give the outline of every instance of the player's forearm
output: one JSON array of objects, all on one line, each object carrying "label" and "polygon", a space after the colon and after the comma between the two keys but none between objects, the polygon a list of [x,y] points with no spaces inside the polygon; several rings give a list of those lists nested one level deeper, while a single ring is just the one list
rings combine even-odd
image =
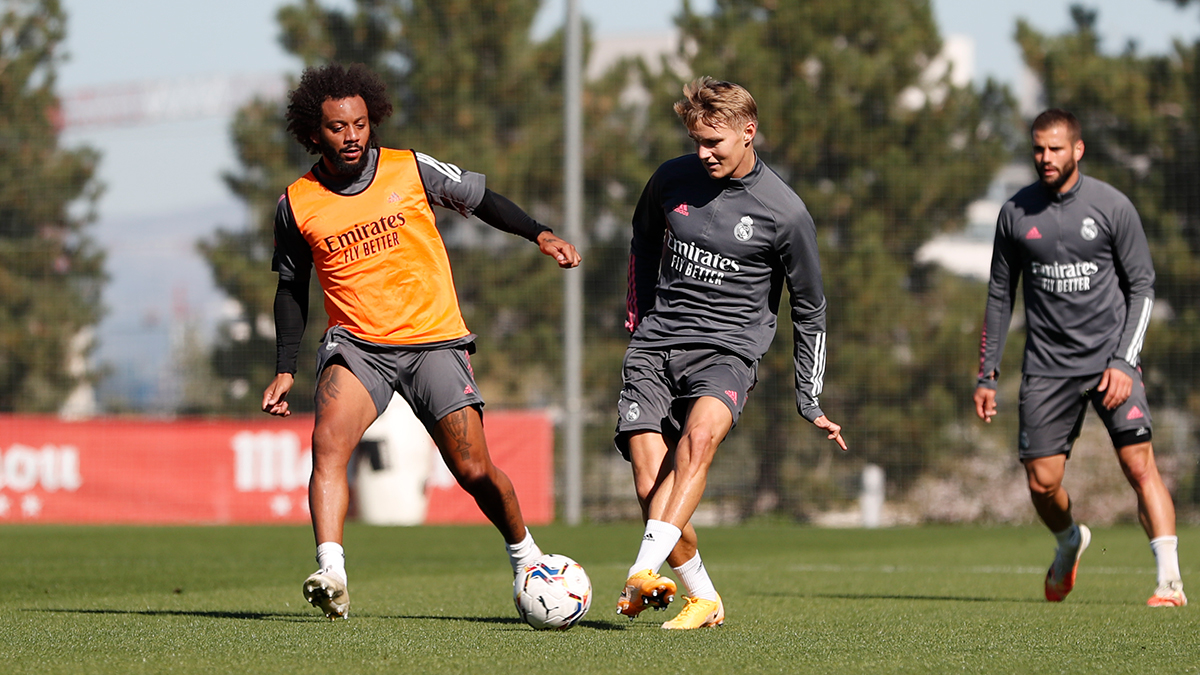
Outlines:
[{"label": "player's forearm", "polygon": [[794,359],[796,398],[797,409],[800,415],[810,422],[823,415],[818,398],[822,392],[826,361],[826,334],[823,330],[819,332],[803,332],[795,325]]},{"label": "player's forearm", "polygon": [[308,302],[308,280],[290,280],[286,281],[281,278],[278,285],[274,303],[277,357],[276,373],[296,373],[298,354],[307,320]]},{"label": "player's forearm", "polygon": [[536,241],[539,234],[551,230],[535,220],[509,199],[490,190],[485,190],[484,197],[474,211],[474,215],[482,221],[499,230],[520,236],[530,241]]},{"label": "player's forearm", "polygon": [[1118,348],[1113,360],[1123,362],[1128,365],[1123,369],[1130,375],[1140,362],[1140,355],[1148,329],[1152,313],[1154,296],[1152,288],[1140,294],[1132,296],[1129,301],[1125,325]]},{"label": "player's forearm", "polygon": [[980,369],[977,375],[977,385],[995,389],[999,371],[999,367],[1007,337],[1008,327],[1011,320],[1011,303],[989,294],[980,341]]},{"label": "player's forearm", "polygon": [[1154,289],[1155,273],[1147,244],[1139,222],[1135,222],[1124,237],[1116,240],[1118,272],[1123,278],[1122,288],[1127,289],[1127,308],[1125,324],[1114,360],[1122,361],[1129,366],[1124,369],[1129,375],[1136,369],[1149,325],[1155,297]]},{"label": "player's forearm", "polygon": [[626,328],[632,332],[637,326],[645,315],[652,309],[655,302],[661,257],[657,255],[638,254],[636,244],[631,251],[628,272],[627,308]]}]

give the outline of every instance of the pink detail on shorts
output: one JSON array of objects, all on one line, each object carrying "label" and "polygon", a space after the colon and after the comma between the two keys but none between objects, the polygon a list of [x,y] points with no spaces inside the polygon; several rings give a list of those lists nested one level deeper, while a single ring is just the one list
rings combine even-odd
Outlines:
[{"label": "pink detail on shorts", "polygon": [[729,390],[724,391],[731,399],[736,406],[738,402],[738,392]]},{"label": "pink detail on shorts", "polygon": [[684,202],[675,207],[673,211],[680,214],[684,216],[689,216],[688,207],[687,202]]},{"label": "pink detail on shorts", "polygon": [[1127,415],[1126,420],[1140,419],[1144,417],[1144,413],[1135,405],[1130,411]]},{"label": "pink detail on shorts", "polygon": [[473,368],[470,359],[470,352],[464,350],[464,356],[468,370],[468,371],[472,378],[474,377]]},{"label": "pink detail on shorts", "polygon": [[1028,240],[1042,239],[1042,235],[1035,226],[1027,234],[1025,238]]},{"label": "pink detail on shorts", "polygon": [[474,391],[472,387],[473,386],[467,385],[464,390],[464,394],[472,394],[475,392]]}]

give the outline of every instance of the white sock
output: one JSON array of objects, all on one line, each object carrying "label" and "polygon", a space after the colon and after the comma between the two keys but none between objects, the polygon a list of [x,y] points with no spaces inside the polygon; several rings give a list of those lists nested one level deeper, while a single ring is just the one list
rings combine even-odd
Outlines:
[{"label": "white sock", "polygon": [[316,558],[318,566],[321,570],[328,570],[332,573],[340,577],[343,583],[347,583],[347,576],[345,566],[345,554],[342,545],[332,542],[326,542],[318,545]]},{"label": "white sock", "polygon": [[656,574],[664,563],[681,536],[681,530],[669,523],[652,519],[647,521],[642,542],[636,559],[629,572],[630,576],[647,568]]},{"label": "white sock", "polygon": [[1155,556],[1157,567],[1157,581],[1160,586],[1173,581],[1182,581],[1178,561],[1177,548],[1178,536],[1162,536],[1151,540],[1150,545]]},{"label": "white sock", "polygon": [[716,601],[718,597],[713,584],[701,559],[698,551],[692,559],[680,566],[672,568],[684,586],[689,596],[693,598]]},{"label": "white sock", "polygon": [[516,544],[506,544],[507,549],[514,575],[526,564],[531,562],[542,555],[542,552],[535,542],[527,527],[526,529],[526,536],[522,541]]}]

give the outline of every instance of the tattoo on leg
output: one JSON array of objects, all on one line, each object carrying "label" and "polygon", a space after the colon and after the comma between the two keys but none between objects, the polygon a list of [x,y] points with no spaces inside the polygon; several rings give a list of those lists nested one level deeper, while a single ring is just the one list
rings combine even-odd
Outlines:
[{"label": "tattoo on leg", "polygon": [[468,437],[468,429],[469,415],[466,408],[449,414],[442,420],[447,443],[447,451],[455,453],[465,462],[471,458],[471,443]]},{"label": "tattoo on leg", "polygon": [[334,374],[334,368],[330,367],[322,371],[316,390],[316,403],[318,413],[326,405],[330,404],[336,399],[340,392],[340,390]]}]

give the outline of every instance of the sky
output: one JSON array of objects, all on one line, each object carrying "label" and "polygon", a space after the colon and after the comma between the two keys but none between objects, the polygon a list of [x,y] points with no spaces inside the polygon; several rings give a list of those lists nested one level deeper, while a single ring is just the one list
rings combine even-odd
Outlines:
[{"label": "sky", "polygon": [[[105,187],[94,235],[107,251],[111,280],[103,298],[109,312],[101,325],[98,359],[115,373],[113,380],[136,384],[149,400],[162,399],[161,385],[151,381],[162,374],[173,328],[171,317],[183,310],[208,335],[228,310],[195,250],[195,243],[218,227],[240,228],[245,214],[221,181],[221,173],[237,168],[226,119],[212,118],[141,126],[66,133],[66,145],[86,143],[103,153],[99,176]],[[280,48],[275,17],[282,0],[206,0],[202,2],[166,2],[159,0],[61,0],[68,17],[65,60],[57,82],[60,93],[193,76],[296,73],[301,65]],[[1024,17],[1042,32],[1055,33],[1070,28],[1069,5],[1079,1],[1099,10],[1098,28],[1105,51],[1119,52],[1129,40],[1136,40],[1142,54],[1168,51],[1173,39],[1200,40],[1200,8],[1179,9],[1166,0],[933,0],[933,10],[943,36],[964,35],[974,43],[974,81],[992,77],[1017,87],[1022,69],[1013,38],[1017,17]],[[668,31],[682,0],[580,0],[581,10],[599,37]],[[566,0],[545,2],[533,30],[542,37],[561,25]],[[713,0],[693,0],[692,7],[703,12],[713,6]],[[351,6],[351,0],[325,0],[325,5]]]}]

